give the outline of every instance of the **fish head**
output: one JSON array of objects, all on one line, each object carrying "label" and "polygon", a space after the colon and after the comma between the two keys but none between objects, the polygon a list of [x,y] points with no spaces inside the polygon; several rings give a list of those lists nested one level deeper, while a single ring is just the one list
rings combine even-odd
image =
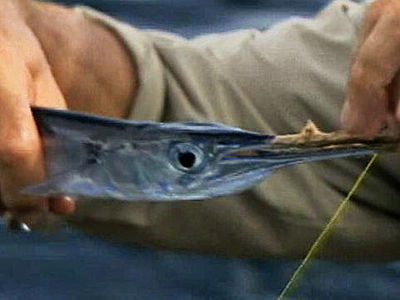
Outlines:
[{"label": "fish head", "polygon": [[24,188],[23,193],[34,196],[69,196],[77,199],[86,198],[101,198],[138,201],[166,201],[203,199],[235,193],[245,189],[266,177],[269,172],[264,162],[232,156],[231,153],[268,145],[274,136],[259,134],[220,124],[195,122],[171,123],[161,123],[142,121],[130,121],[106,118],[85,114],[34,107],[33,112],[43,140],[48,176],[46,181]]},{"label": "fish head", "polygon": [[[131,168],[139,171],[142,179],[147,178],[147,189],[137,181],[151,198],[163,198],[167,200],[177,199],[201,199],[231,194],[244,190],[265,178],[270,172],[267,164],[258,158],[238,155],[267,145],[273,140],[274,136],[255,133],[224,125],[207,123],[173,123],[171,124],[163,124],[162,129],[155,130],[154,135],[157,139],[152,142],[147,151],[143,151],[143,147],[138,146],[142,151],[131,157],[137,161],[131,163],[137,165],[139,161],[146,162],[147,168],[141,163],[141,167]],[[136,143],[141,139],[135,136]],[[146,152],[153,153],[149,156]]]}]

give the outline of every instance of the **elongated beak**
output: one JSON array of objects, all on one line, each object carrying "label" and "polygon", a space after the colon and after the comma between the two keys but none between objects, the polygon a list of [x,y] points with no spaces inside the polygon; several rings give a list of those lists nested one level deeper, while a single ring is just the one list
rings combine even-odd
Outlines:
[{"label": "elongated beak", "polygon": [[370,147],[365,145],[340,145],[338,146],[330,146],[310,148],[298,147],[279,147],[275,148],[270,146],[266,146],[252,149],[245,149],[229,153],[227,157],[229,159],[238,159],[244,161],[250,162],[250,161],[267,164],[269,169],[275,169],[286,166],[295,165],[301,163],[334,159],[348,157],[357,157],[375,154],[377,152]]},{"label": "elongated beak", "polygon": [[371,155],[375,153],[373,150],[366,148],[358,147],[350,148],[328,148],[306,149],[297,148],[297,149],[278,150],[266,151],[266,153],[261,154],[266,158],[274,160],[274,168],[308,162],[327,160],[339,158],[351,157],[355,156],[358,157],[367,155]]},{"label": "elongated beak", "polygon": [[278,135],[267,145],[263,148],[254,149],[253,157],[255,158],[268,160],[270,164],[270,168],[276,168],[306,162],[326,160],[346,157],[372,155],[378,152],[400,152],[400,137],[384,133],[372,139],[368,139],[362,136],[353,135],[342,131],[336,131],[328,133],[320,131],[312,121],[308,121],[304,128],[298,134],[282,135]]}]

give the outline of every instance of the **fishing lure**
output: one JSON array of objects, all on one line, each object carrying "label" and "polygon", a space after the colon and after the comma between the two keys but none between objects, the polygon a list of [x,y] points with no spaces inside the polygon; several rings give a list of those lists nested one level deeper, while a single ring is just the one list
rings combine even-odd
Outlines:
[{"label": "fishing lure", "polygon": [[31,108],[43,140],[49,179],[41,183],[25,188],[22,192],[29,195],[40,196],[70,196],[77,199],[86,198],[102,198],[133,201],[157,201],[198,200],[238,193],[253,186],[266,178],[279,168],[306,162],[323,160],[343,157],[368,155],[374,153],[376,144],[367,144],[362,140],[347,136],[343,133],[333,135],[320,133],[312,123],[308,124],[300,134],[283,136],[265,135],[219,124],[195,122],[171,123],[141,122],[107,118],[68,111],[40,108]]}]

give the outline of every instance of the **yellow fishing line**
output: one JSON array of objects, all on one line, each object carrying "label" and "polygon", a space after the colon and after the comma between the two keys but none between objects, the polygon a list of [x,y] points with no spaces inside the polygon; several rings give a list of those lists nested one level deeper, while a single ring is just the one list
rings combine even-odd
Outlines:
[{"label": "yellow fishing line", "polygon": [[340,216],[343,212],[352,196],[355,194],[360,187],[368,172],[374,163],[378,156],[378,154],[374,154],[364,170],[360,175],[356,181],[352,188],[334,214],[319,236],[316,240],[311,247],[309,251],[304,259],[295,271],[290,279],[281,293],[276,300],[281,300],[288,296],[292,291],[295,287],[296,283],[300,278],[310,260],[314,259],[318,253],[322,249],[324,241],[326,240],[330,232],[338,221]]}]

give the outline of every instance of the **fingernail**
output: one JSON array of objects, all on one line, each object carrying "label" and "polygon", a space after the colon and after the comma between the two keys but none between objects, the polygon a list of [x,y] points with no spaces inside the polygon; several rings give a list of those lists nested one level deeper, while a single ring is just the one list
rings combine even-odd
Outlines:
[{"label": "fingernail", "polygon": [[76,208],[75,201],[75,200],[69,197],[63,197],[59,198],[50,198],[49,201],[50,211],[56,214],[61,215],[70,215],[74,213]]}]

